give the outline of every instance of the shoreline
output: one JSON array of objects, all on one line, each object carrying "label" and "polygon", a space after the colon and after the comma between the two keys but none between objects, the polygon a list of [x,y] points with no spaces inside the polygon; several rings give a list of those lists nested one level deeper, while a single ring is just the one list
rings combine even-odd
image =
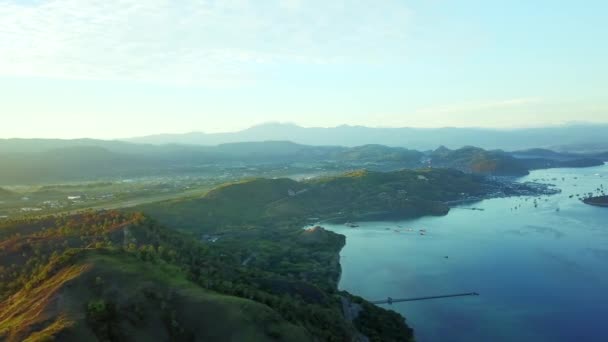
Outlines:
[{"label": "shoreline", "polygon": [[[541,241],[552,249],[551,256],[555,254],[568,258],[572,256],[569,251],[560,247],[576,243],[581,250],[589,247],[602,248],[601,243],[591,242],[587,239],[577,239],[582,236],[595,233],[597,227],[601,227],[602,221],[601,209],[594,209],[586,208],[576,199],[568,198],[568,194],[574,191],[585,191],[581,189],[595,189],[603,180],[591,172],[576,175],[580,180],[572,179],[576,172],[563,174],[569,180],[564,184],[557,183],[558,187],[563,190],[561,195],[543,197],[549,199],[543,210],[533,209],[531,203],[527,204],[524,214],[516,215],[509,213],[509,203],[524,201],[527,197],[498,199],[495,203],[486,203],[479,205],[486,208],[484,220],[475,220],[475,214],[469,215],[466,211],[458,221],[448,217],[436,220],[432,219],[428,224],[431,229],[441,227],[445,232],[442,240],[433,246],[429,245],[429,249],[432,253],[441,256],[445,248],[450,248],[466,246],[469,236],[451,228],[459,228],[461,223],[471,222],[471,227],[465,227],[471,231],[478,230],[490,233],[490,239],[485,234],[480,236],[480,240],[490,240],[496,250],[500,250],[504,243],[508,243],[508,250],[519,251],[522,245],[530,243],[524,251],[528,252],[536,257],[541,261],[545,261],[549,255],[537,255],[534,250],[537,241]],[[374,300],[373,294],[388,292],[394,288],[381,283],[397,279],[398,274],[378,278],[378,284],[371,283],[363,285],[357,283],[357,278],[367,274],[367,270],[373,270],[377,266],[381,268],[394,266],[391,264],[383,265],[374,260],[367,261],[360,266],[359,262],[363,259],[368,259],[366,254],[360,252],[359,248],[344,249],[349,253],[348,260],[345,259],[345,276],[340,285],[341,290],[356,289],[371,296],[368,298]],[[362,230],[369,229],[376,237],[369,237],[375,242],[369,242],[376,247],[370,250],[379,260],[391,259],[406,260],[424,250],[426,246],[420,244],[413,240],[409,243],[409,252],[399,250],[401,245],[397,245],[389,251],[382,251],[388,249],[386,243],[391,241],[393,235],[388,231],[385,235],[382,231],[385,225],[381,223],[367,225],[361,224]],[[483,333],[467,332],[461,332],[453,327],[445,327],[445,332],[437,333],[437,325],[429,320],[434,309],[414,309],[399,307],[397,311],[408,319],[408,324],[417,332],[416,336],[421,339],[431,336],[437,336],[444,337],[454,332],[457,337],[464,336],[480,337]],[[442,270],[443,264],[447,262],[451,264],[456,262],[457,256],[450,255],[449,261],[445,261],[440,258],[434,259],[419,273],[413,272],[398,282],[410,281],[414,284],[421,285],[420,279],[424,279],[425,272],[434,272],[436,268]],[[533,220],[535,216],[540,217],[538,227],[545,226],[543,222],[554,222],[562,217],[574,218],[572,220],[565,220],[566,227],[556,227],[556,230],[535,230],[535,228],[527,228],[526,224],[537,224]],[[347,243],[357,247],[366,245],[367,234],[353,232],[349,234],[348,228],[338,227],[331,227],[349,236]],[[478,249],[480,253],[470,260],[471,264],[479,262],[485,263],[489,266],[493,265],[492,257],[483,257],[489,253],[496,255],[494,249],[483,246]],[[525,280],[526,292],[542,297],[542,288],[534,277]],[[473,311],[463,314],[465,318],[472,321],[486,317],[491,317],[493,322],[500,322],[494,319],[502,314],[491,316],[490,310],[483,312]],[[501,289],[496,298],[484,297],[488,302],[501,304],[514,293],[507,289]],[[515,256],[516,260],[508,260],[504,263],[514,267],[509,270],[516,275],[522,270],[516,267],[527,258]],[[598,267],[601,271],[601,260],[588,258],[584,254],[577,262],[583,260],[593,267]],[[462,280],[468,281],[466,277],[462,277],[458,272],[446,273],[446,279],[454,279],[454,284]],[[568,274],[568,270],[563,270],[555,267],[549,275],[557,279]],[[541,309],[551,308],[554,304],[548,300],[541,304]],[[479,276],[479,280],[483,281],[484,275],[471,268],[471,274]],[[450,308],[449,314],[458,319],[458,309]],[[574,219],[589,223],[589,226],[580,227]],[[559,172],[550,172],[548,178],[562,176]],[[571,282],[583,286],[584,280],[576,279]],[[425,225],[424,221],[416,221],[410,226]],[[554,213],[555,206],[561,206],[561,213]],[[511,235],[510,228],[515,232],[523,232],[523,235]],[[498,288],[502,287],[498,281],[489,284]],[[544,263],[539,262],[529,269],[541,267]],[[556,233],[558,229],[567,236],[563,238]],[[526,321],[536,318],[532,315],[524,316]],[[517,309],[517,302],[513,305],[509,304],[509,309]],[[407,271],[411,266],[403,265],[401,269]],[[475,289],[483,293],[484,287]],[[577,294],[571,294],[566,298],[573,298]],[[594,324],[593,329],[598,329],[600,325]],[[562,314],[556,314],[557,319],[561,319]],[[551,317],[542,319],[551,322],[551,321]],[[503,225],[495,229],[494,224]],[[513,332],[513,337],[521,333]],[[528,197],[528,202],[532,201],[532,197]],[[533,327],[540,331],[545,329]],[[439,288],[441,291],[441,285],[433,288]],[[601,173],[606,177],[603,169]],[[546,177],[544,171],[541,175]],[[571,186],[577,184],[576,188]]]},{"label": "shoreline", "polygon": [[[496,186],[497,190],[483,195],[450,201],[436,202],[446,206],[447,211],[441,214],[423,213],[416,215],[406,215],[400,216],[398,212],[393,212],[389,211],[364,213],[359,215],[359,219],[375,217],[377,220],[351,220],[346,216],[335,216],[317,221],[313,226],[319,226],[332,233],[340,235],[344,237],[344,244],[337,251],[332,260],[332,265],[337,272],[338,276],[335,280],[334,287],[336,291],[347,291],[339,287],[342,280],[343,270],[341,263],[341,253],[348,243],[346,235],[322,227],[322,223],[337,224],[343,224],[340,220],[366,222],[416,219],[429,216],[447,216],[451,210],[461,204],[467,204],[478,203],[488,199],[517,197],[522,196],[533,197],[543,195],[553,195],[561,193],[561,189],[556,188],[553,184],[530,182],[521,183],[517,181],[492,179],[492,185]],[[407,322],[407,317],[400,313],[398,314]],[[415,327],[407,323],[405,324],[415,331]],[[372,303],[372,305],[385,309],[385,308]],[[359,294],[350,294],[357,296]],[[370,303],[367,299],[363,299]]]}]

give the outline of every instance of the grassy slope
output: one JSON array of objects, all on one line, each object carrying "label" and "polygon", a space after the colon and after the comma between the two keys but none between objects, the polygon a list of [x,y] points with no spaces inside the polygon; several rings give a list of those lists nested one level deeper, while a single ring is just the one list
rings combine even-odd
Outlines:
[{"label": "grassy slope", "polygon": [[[125,336],[159,336],[175,334],[177,340],[201,334],[196,328],[210,324],[219,329],[224,321],[232,320],[234,329],[254,336],[245,340],[269,336],[283,340],[312,336],[319,340],[336,341],[349,340],[356,335],[353,325],[343,320],[339,298],[349,294],[336,292],[335,285],[339,272],[336,255],[345,242],[342,236],[327,232],[310,236],[299,230],[277,230],[268,235],[253,235],[246,239],[227,240],[213,245],[202,244],[191,237],[160,226],[139,213],[129,214],[110,212],[92,212],[71,216],[3,222],[0,234],[0,338],[18,340],[60,334],[62,340],[120,339]],[[383,310],[374,316],[372,332],[388,341],[407,341],[412,334],[399,315],[385,315]],[[229,317],[204,316],[203,309],[210,305],[206,299],[219,295],[227,307],[214,307],[214,312],[224,310]],[[246,267],[241,264],[244,257],[254,255],[253,261]],[[189,322],[189,317],[204,317],[204,321]],[[151,297],[140,297],[150,288]],[[240,314],[230,309],[238,304]],[[251,299],[246,306],[239,298]],[[93,316],[87,305],[93,305]],[[217,339],[225,339],[226,335],[218,335]],[[144,322],[156,322],[148,326]]]},{"label": "grassy slope", "polygon": [[[35,288],[24,289],[18,292],[2,303],[2,308],[0,311],[0,337],[9,341],[20,341],[28,339],[41,338],[45,336],[53,335],[74,324],[72,321],[66,318],[64,312],[51,312],[51,309],[58,300],[58,295],[62,286],[80,275],[88,268],[88,265],[75,265],[64,268]],[[37,331],[31,331],[32,327],[39,327]]]},{"label": "grassy slope", "polygon": [[[276,312],[264,305],[245,299],[211,293],[186,280],[182,271],[171,265],[150,265],[128,255],[115,255],[89,252],[81,260],[64,268],[38,286],[28,290],[24,289],[15,294],[0,313],[0,336],[10,341],[17,341],[53,336],[66,341],[78,341],[105,336],[117,340],[143,341],[193,338],[200,340],[269,341],[275,339],[302,341],[311,340],[306,331],[287,322]],[[103,303],[104,309],[92,314],[85,303]]]}]

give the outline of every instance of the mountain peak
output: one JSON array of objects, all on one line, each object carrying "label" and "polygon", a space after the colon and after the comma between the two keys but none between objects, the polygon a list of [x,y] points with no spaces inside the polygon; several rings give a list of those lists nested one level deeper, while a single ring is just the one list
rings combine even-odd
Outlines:
[{"label": "mountain peak", "polygon": [[192,133],[127,139],[132,142],[152,144],[218,145],[224,143],[260,141],[292,141],[296,143],[308,145],[355,146],[370,144],[377,144],[427,150],[433,149],[442,144],[448,148],[455,149],[465,146],[476,146],[488,149],[519,150],[534,147],[550,148],[555,146],[555,137],[560,136],[560,145],[580,145],[604,140],[608,133],[608,125],[595,125],[582,128],[573,126],[502,130],[483,128],[391,128],[369,127],[357,125],[342,125],[334,127],[303,127],[291,122],[267,122],[240,131],[219,133]]}]

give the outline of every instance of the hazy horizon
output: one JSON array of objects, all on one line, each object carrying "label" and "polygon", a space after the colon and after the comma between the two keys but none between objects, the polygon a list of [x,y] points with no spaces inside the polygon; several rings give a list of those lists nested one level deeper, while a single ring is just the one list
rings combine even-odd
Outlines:
[{"label": "hazy horizon", "polygon": [[601,43],[608,32],[604,17],[608,4],[598,1],[566,4],[549,1],[498,4],[475,0],[454,2],[381,0],[370,6],[366,1],[340,1],[334,2],[287,0],[265,1],[148,1],[0,0],[0,88],[3,92],[1,137],[48,137],[65,138],[88,137],[112,139],[162,133],[238,131],[262,122],[295,122],[304,127],[350,125],[401,127],[495,127],[502,128],[555,125],[573,121],[608,122],[608,101],[605,96],[608,47]]},{"label": "hazy horizon", "polygon": [[476,130],[506,132],[513,132],[525,130],[548,129],[555,129],[575,127],[596,127],[607,126],[608,122],[579,122],[577,121],[551,125],[524,126],[512,127],[491,127],[469,126],[439,126],[433,127],[411,126],[373,126],[342,124],[331,126],[307,126],[292,122],[269,121],[256,124],[240,129],[221,131],[206,131],[193,129],[189,131],[161,131],[148,134],[130,136],[110,137],[106,137],[102,135],[64,137],[54,136],[51,134],[47,136],[14,136],[0,137],[0,139],[53,139],[72,140],[87,139],[115,141],[123,141],[133,139],[160,136],[184,136],[194,134],[212,135],[217,134],[236,134],[258,128],[285,128],[290,127],[306,129],[337,129],[347,127],[354,128],[358,127],[370,129],[398,129],[435,130],[449,129],[458,130]]}]

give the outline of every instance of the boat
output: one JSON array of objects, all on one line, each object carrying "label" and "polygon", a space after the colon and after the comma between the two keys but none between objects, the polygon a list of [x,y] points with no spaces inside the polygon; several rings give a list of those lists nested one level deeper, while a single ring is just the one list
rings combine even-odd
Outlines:
[{"label": "boat", "polygon": [[344,225],[351,228],[360,227],[357,224],[349,222],[346,222]]}]

